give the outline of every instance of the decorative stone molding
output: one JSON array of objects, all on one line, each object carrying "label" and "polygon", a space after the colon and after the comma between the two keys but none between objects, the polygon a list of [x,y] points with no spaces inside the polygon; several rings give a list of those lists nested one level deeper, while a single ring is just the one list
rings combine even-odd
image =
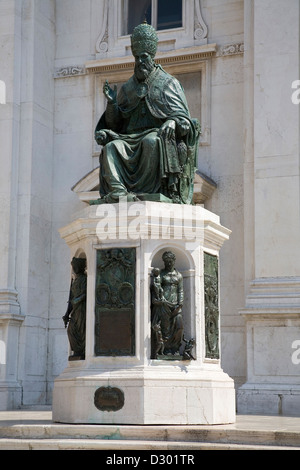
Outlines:
[{"label": "decorative stone molding", "polygon": [[300,278],[296,277],[281,277],[277,278],[262,278],[253,280],[250,285],[250,291],[246,298],[246,307],[242,309],[239,312],[248,318],[256,316],[262,319],[269,316],[278,318],[280,316],[287,317],[294,316],[299,319],[300,309]]},{"label": "decorative stone molding", "polygon": [[195,4],[194,25],[194,39],[198,40],[202,40],[207,38],[208,30],[206,25],[204,22],[201,11],[200,0],[195,0]]},{"label": "decorative stone molding", "polygon": [[234,44],[230,44],[226,45],[220,47],[218,52],[217,55],[220,56],[226,56],[239,54],[243,54],[244,52],[244,43],[238,43]]},{"label": "decorative stone molding", "polygon": [[108,0],[104,0],[103,13],[103,19],[101,29],[98,38],[96,42],[96,52],[100,54],[100,56],[108,52]]},{"label": "decorative stone molding", "polygon": [[[217,46],[214,44],[200,46],[180,49],[172,51],[158,53],[155,60],[164,67],[170,65],[180,65],[193,63],[203,59],[209,58],[215,55]],[[133,71],[134,67],[134,61],[132,56],[125,56],[125,57],[102,60],[96,60],[88,61],[85,65],[87,72],[94,73],[108,73],[129,71]]]},{"label": "decorative stone molding", "polygon": [[83,65],[74,65],[70,66],[66,66],[56,69],[54,74],[54,78],[63,78],[76,76],[80,75],[84,75],[86,73],[85,66]]},{"label": "decorative stone molding", "polygon": [[[93,17],[98,17],[93,22],[93,27],[90,35],[95,38],[95,47],[96,59],[101,59],[107,57],[119,57],[130,54],[130,34],[125,33],[124,23],[128,14],[125,0],[124,1],[124,9],[121,1],[97,0],[91,0]],[[207,44],[207,27],[204,21],[201,11],[201,0],[183,0],[182,4],[183,20],[182,27],[178,28],[161,30],[157,31],[159,39],[158,51],[164,42],[173,41],[176,37],[176,48],[188,47],[194,45],[203,45]],[[153,2],[153,18],[155,18],[157,13],[157,2]]]},{"label": "decorative stone molding", "polygon": [[1,289],[0,292],[0,312],[1,318],[4,318],[4,315],[19,315],[20,313],[20,306],[18,300],[18,296],[16,291],[11,289]]},{"label": "decorative stone molding", "polygon": [[210,199],[211,198],[213,193],[217,187],[217,185],[213,180],[197,170],[195,174],[194,183],[194,191],[193,202],[196,204],[204,204],[206,200]]}]

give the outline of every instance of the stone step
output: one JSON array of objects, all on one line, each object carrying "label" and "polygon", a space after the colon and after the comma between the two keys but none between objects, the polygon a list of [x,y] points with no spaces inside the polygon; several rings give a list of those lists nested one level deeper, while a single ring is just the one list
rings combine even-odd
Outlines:
[{"label": "stone step", "polygon": [[212,450],[257,449],[282,450],[289,449],[300,450],[300,429],[293,430],[239,429],[230,426],[151,426],[123,425],[59,424],[55,423],[47,424],[37,424],[7,423],[1,422],[0,427],[0,449],[101,449],[105,450],[118,449],[131,450],[136,449],[147,450],[151,449],[172,450],[182,449],[187,450]]},{"label": "stone step", "polygon": [[[114,440],[90,439],[84,439],[80,438],[76,439],[26,439],[2,438],[0,441],[0,450],[100,450],[123,451],[181,451],[214,450],[300,450],[300,447],[288,446],[282,446],[255,444],[217,443],[215,442],[185,442],[173,441],[129,440]],[[144,458],[148,458],[146,453]]]}]

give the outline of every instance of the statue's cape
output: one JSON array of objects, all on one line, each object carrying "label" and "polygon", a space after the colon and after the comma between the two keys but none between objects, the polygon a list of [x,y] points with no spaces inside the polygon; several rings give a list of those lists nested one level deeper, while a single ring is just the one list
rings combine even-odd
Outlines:
[{"label": "statue's cape", "polygon": [[[197,153],[196,151],[198,143],[200,129],[200,125],[198,121],[190,117],[189,110],[183,88],[179,81],[174,77],[166,72],[160,65],[156,65],[153,71],[145,82],[148,88],[148,92],[145,97],[148,108],[153,116],[160,119],[165,120],[169,118],[176,120],[183,118],[188,120],[190,124],[190,131],[185,139],[188,146],[194,150],[194,165],[197,166]],[[118,106],[122,113],[124,119],[129,116],[138,105],[142,98],[138,95],[139,83],[134,74],[121,88],[118,97]]]},{"label": "statue's cape", "polygon": [[[117,102],[118,106],[124,120],[128,119],[140,102],[144,96],[149,110],[154,117],[163,120],[170,118],[176,120],[182,118],[187,119],[190,123],[191,130],[187,138],[187,145],[194,145],[199,136],[200,130],[200,125],[197,119],[191,119],[185,95],[182,86],[178,80],[166,72],[160,65],[156,65],[154,69],[146,81],[147,95],[138,97],[139,83],[134,74],[122,87],[118,93]],[[98,131],[104,129],[107,131],[108,127],[105,120],[105,111],[99,120],[95,130]]]},{"label": "statue's cape", "polygon": [[[147,79],[145,83],[148,88],[148,92],[145,97],[149,109],[155,118],[165,119],[178,114],[190,119],[190,115],[187,103],[182,86],[178,80],[163,70],[160,65],[156,65],[154,70]],[[118,105],[124,115],[124,117],[132,112],[139,103],[141,97],[138,97],[139,83],[134,74],[123,86],[122,86],[118,96]]]}]

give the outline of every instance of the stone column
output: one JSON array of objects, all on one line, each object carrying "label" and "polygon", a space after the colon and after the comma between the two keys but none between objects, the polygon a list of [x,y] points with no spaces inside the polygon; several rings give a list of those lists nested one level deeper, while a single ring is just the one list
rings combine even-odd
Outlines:
[{"label": "stone column", "polygon": [[0,7],[1,29],[1,44],[5,44],[0,49],[0,61],[1,65],[0,78],[5,84],[6,92],[6,102],[0,105],[0,140],[1,144],[0,159],[1,164],[0,179],[0,215],[1,219],[0,230],[0,257],[1,261],[0,280],[0,410],[17,406],[20,402],[21,396],[20,387],[17,380],[18,332],[23,318],[20,314],[20,308],[15,284],[16,262],[16,238],[17,216],[19,130],[20,118],[20,98],[21,58],[20,54],[21,42],[21,3],[13,0],[1,1]]},{"label": "stone column", "polygon": [[[0,5],[1,40],[0,55],[1,68],[0,79],[6,83],[6,104],[0,104],[1,171],[0,176],[0,237],[1,241],[0,250],[1,262],[0,285],[0,408],[4,409],[46,402],[46,374],[49,295],[49,274],[52,208],[52,183],[54,92],[53,75],[55,44],[55,0],[3,0]],[[22,383],[23,390],[21,395],[19,383]]]},{"label": "stone column", "polygon": [[246,320],[247,336],[247,382],[238,390],[238,411],[244,413],[252,412],[267,413],[299,414],[300,396],[299,377],[300,367],[293,358],[295,344],[300,338],[300,253],[299,246],[300,234],[299,163],[300,135],[299,106],[292,102],[292,83],[299,78],[299,1],[295,0],[284,2],[280,0],[252,0],[245,2],[245,171],[245,277],[248,282],[245,307],[241,312]]},{"label": "stone column", "polygon": [[16,283],[22,313],[26,316],[20,332],[18,373],[23,389],[22,401],[24,405],[44,404],[46,400],[47,384],[48,321],[50,298],[50,255],[52,219],[52,196],[53,144],[54,114],[54,81],[53,74],[55,50],[55,0],[22,0],[22,23],[22,49],[18,52],[21,57],[20,110],[19,166],[18,189],[18,217],[17,238]]}]

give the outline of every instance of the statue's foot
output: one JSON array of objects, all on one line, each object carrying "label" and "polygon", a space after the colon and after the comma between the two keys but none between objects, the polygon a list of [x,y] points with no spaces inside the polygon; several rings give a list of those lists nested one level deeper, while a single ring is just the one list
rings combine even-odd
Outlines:
[{"label": "statue's foot", "polygon": [[140,199],[133,193],[128,193],[127,196],[127,201],[129,202],[140,201]]},{"label": "statue's foot", "polygon": [[112,191],[112,192],[102,197],[95,200],[91,200],[89,201],[89,205],[96,205],[110,203],[119,203],[121,198],[126,198],[127,202],[141,201],[140,200],[134,193],[130,193],[117,191]]},{"label": "statue's foot", "polygon": [[70,361],[83,360],[85,359],[85,354],[83,353],[78,352],[74,352],[73,355],[69,356],[68,360]]},{"label": "statue's foot", "polygon": [[90,200],[89,203],[89,205],[98,205],[104,202],[103,199],[99,198],[95,200]]}]

